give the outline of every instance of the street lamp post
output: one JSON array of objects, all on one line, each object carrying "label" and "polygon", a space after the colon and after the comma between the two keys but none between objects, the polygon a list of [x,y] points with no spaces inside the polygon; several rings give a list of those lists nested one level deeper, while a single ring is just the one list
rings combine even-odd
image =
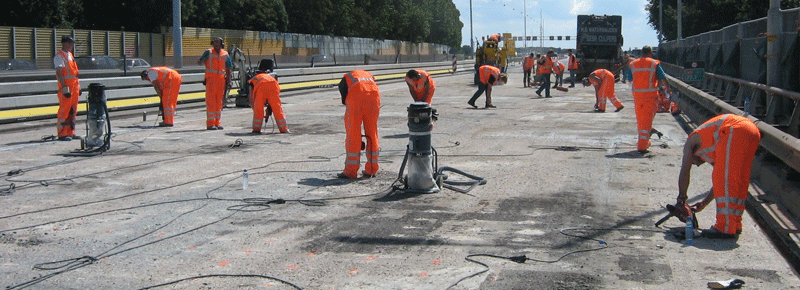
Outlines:
[{"label": "street lamp post", "polygon": [[470,46],[472,51],[470,52],[472,53],[476,52],[475,51],[473,32],[473,24],[472,5],[472,0],[470,0],[470,40],[471,44]]}]

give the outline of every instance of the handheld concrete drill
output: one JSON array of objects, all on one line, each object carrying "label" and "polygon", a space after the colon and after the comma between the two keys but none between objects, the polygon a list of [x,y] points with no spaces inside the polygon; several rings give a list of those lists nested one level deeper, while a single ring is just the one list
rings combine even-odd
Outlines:
[{"label": "handheld concrete drill", "polygon": [[699,228],[696,217],[694,212],[687,203],[677,203],[674,205],[667,205],[666,208],[669,212],[666,216],[656,222],[654,226],[659,227],[663,223],[669,219],[674,216],[678,218],[682,222],[686,223],[686,218],[691,215],[693,223],[695,228]]}]

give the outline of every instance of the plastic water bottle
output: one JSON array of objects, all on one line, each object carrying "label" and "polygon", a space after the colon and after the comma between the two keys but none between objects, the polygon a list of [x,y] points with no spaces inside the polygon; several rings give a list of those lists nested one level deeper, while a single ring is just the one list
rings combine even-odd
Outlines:
[{"label": "plastic water bottle", "polygon": [[249,177],[247,169],[244,169],[242,177],[242,186],[243,190],[246,190],[248,187],[248,181]]},{"label": "plastic water bottle", "polygon": [[744,104],[744,108],[745,116],[749,115],[751,104],[749,96],[747,99],[746,97]]},{"label": "plastic water bottle", "polygon": [[694,244],[693,243],[693,232],[694,234],[692,216],[688,216],[686,220],[685,237],[685,245],[689,246]]}]

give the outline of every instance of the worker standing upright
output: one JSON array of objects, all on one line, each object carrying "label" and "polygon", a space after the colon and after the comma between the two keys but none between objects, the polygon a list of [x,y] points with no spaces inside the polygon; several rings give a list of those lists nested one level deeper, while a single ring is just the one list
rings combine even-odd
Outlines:
[{"label": "worker standing upright", "polygon": [[467,103],[474,108],[477,108],[475,101],[486,91],[486,99],[485,108],[497,108],[492,103],[491,95],[493,85],[507,82],[507,75],[501,72],[499,68],[489,65],[484,65],[479,67],[479,77],[478,90]]},{"label": "worker standing upright", "polygon": [[534,54],[530,53],[529,55],[524,57],[523,62],[523,87],[527,87],[531,85],[531,73],[533,69],[534,65],[536,61],[534,58]]},{"label": "worker standing upright", "polygon": [[290,133],[284,112],[283,112],[279,95],[280,93],[280,87],[278,81],[267,73],[267,71],[259,68],[258,73],[248,81],[251,90],[251,108],[253,109],[252,134],[261,134],[262,127],[265,119],[269,117],[270,113],[274,114],[275,123],[278,127],[280,133]]},{"label": "worker standing upright", "polygon": [[618,112],[624,108],[623,104],[616,98],[614,86],[615,86],[615,79],[613,73],[605,69],[599,69],[592,72],[588,77],[583,79],[583,85],[586,86],[590,84],[594,86],[596,98],[596,102],[594,106],[596,112],[605,112],[606,104],[606,100],[611,101],[616,108],[615,112]]},{"label": "worker standing upright", "polygon": [[162,116],[162,120],[159,124],[160,127],[172,127],[174,124],[174,117],[176,114],[176,110],[177,100],[182,82],[182,77],[176,70],[166,67],[154,67],[142,72],[141,76],[142,80],[146,80],[151,82],[160,98],[160,109]]},{"label": "worker standing upright", "polygon": [[361,172],[364,177],[375,177],[379,168],[378,161],[380,149],[379,145],[377,125],[379,117],[380,99],[379,90],[374,78],[369,72],[362,70],[354,70],[344,75],[338,86],[342,98],[342,102],[346,107],[344,118],[346,130],[346,158],[344,171],[338,174],[338,178],[356,178],[360,166],[362,127],[363,123],[364,134],[367,138],[367,143],[365,147],[367,160],[365,170]]},{"label": "worker standing upright", "polygon": [[754,122],[747,118],[731,114],[723,114],[710,119],[695,129],[688,137],[683,149],[683,156],[679,179],[679,193],[677,199],[679,205],[684,205],[688,198],[687,192],[690,182],[690,171],[693,164],[698,166],[706,162],[713,165],[712,178],[712,187],[703,200],[693,205],[692,209],[696,212],[700,211],[714,199],[716,200],[716,222],[711,228],[702,231],[702,236],[709,238],[736,238],[742,229],[741,216],[745,209],[750,181],[751,167],[761,136],[758,128]]},{"label": "worker standing upright", "polygon": [[646,153],[651,144],[650,140],[650,136],[652,132],[652,122],[657,110],[658,86],[664,86],[667,92],[671,93],[670,87],[662,67],[658,61],[651,58],[652,54],[652,50],[650,46],[644,46],[642,49],[642,57],[637,59],[630,63],[632,84],[632,94],[634,98],[638,137],[637,150],[641,153]]},{"label": "worker standing upright", "polygon": [[222,130],[223,128],[220,121],[221,117],[222,106],[227,89],[231,87],[231,68],[233,65],[228,53],[224,48],[224,40],[220,37],[216,37],[211,43],[212,47],[205,51],[198,61],[198,65],[205,63],[205,76],[206,96],[205,100],[207,107],[207,130]]},{"label": "worker standing upright", "polygon": [[550,98],[550,76],[554,64],[551,58],[554,56],[554,52],[551,50],[537,62],[540,67],[539,72],[542,79],[542,85],[537,89],[536,93],[540,98],[542,90],[546,91],[545,92],[545,98]]},{"label": "worker standing upright", "polygon": [[62,36],[61,40],[62,48],[56,54],[53,60],[56,74],[58,89],[57,95],[59,103],[59,107],[57,115],[57,132],[58,140],[63,141],[69,141],[75,138],[75,119],[77,112],[77,106],[79,102],[79,98],[82,94],[78,77],[79,71],[72,52],[74,49],[74,39],[69,36]]},{"label": "worker standing upright", "polygon": [[573,54],[571,49],[567,49],[568,55],[568,63],[567,68],[569,71],[570,75],[570,79],[571,85],[568,87],[571,88],[575,86],[576,71],[578,68],[578,64],[576,60],[576,56]]},{"label": "worker standing upright", "polygon": [[409,70],[406,75],[405,79],[411,95],[415,102],[427,102],[428,104],[432,104],[432,97],[434,94],[436,86],[434,81],[426,70]]}]

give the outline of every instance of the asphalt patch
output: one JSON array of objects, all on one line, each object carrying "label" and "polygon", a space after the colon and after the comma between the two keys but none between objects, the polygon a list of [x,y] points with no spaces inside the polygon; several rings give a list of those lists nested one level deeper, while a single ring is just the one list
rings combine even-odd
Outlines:
[{"label": "asphalt patch", "polygon": [[515,270],[507,270],[501,272],[495,276],[490,275],[481,285],[479,289],[566,289],[585,290],[600,289],[603,281],[597,277],[585,274],[576,273],[554,272],[527,271]]}]

